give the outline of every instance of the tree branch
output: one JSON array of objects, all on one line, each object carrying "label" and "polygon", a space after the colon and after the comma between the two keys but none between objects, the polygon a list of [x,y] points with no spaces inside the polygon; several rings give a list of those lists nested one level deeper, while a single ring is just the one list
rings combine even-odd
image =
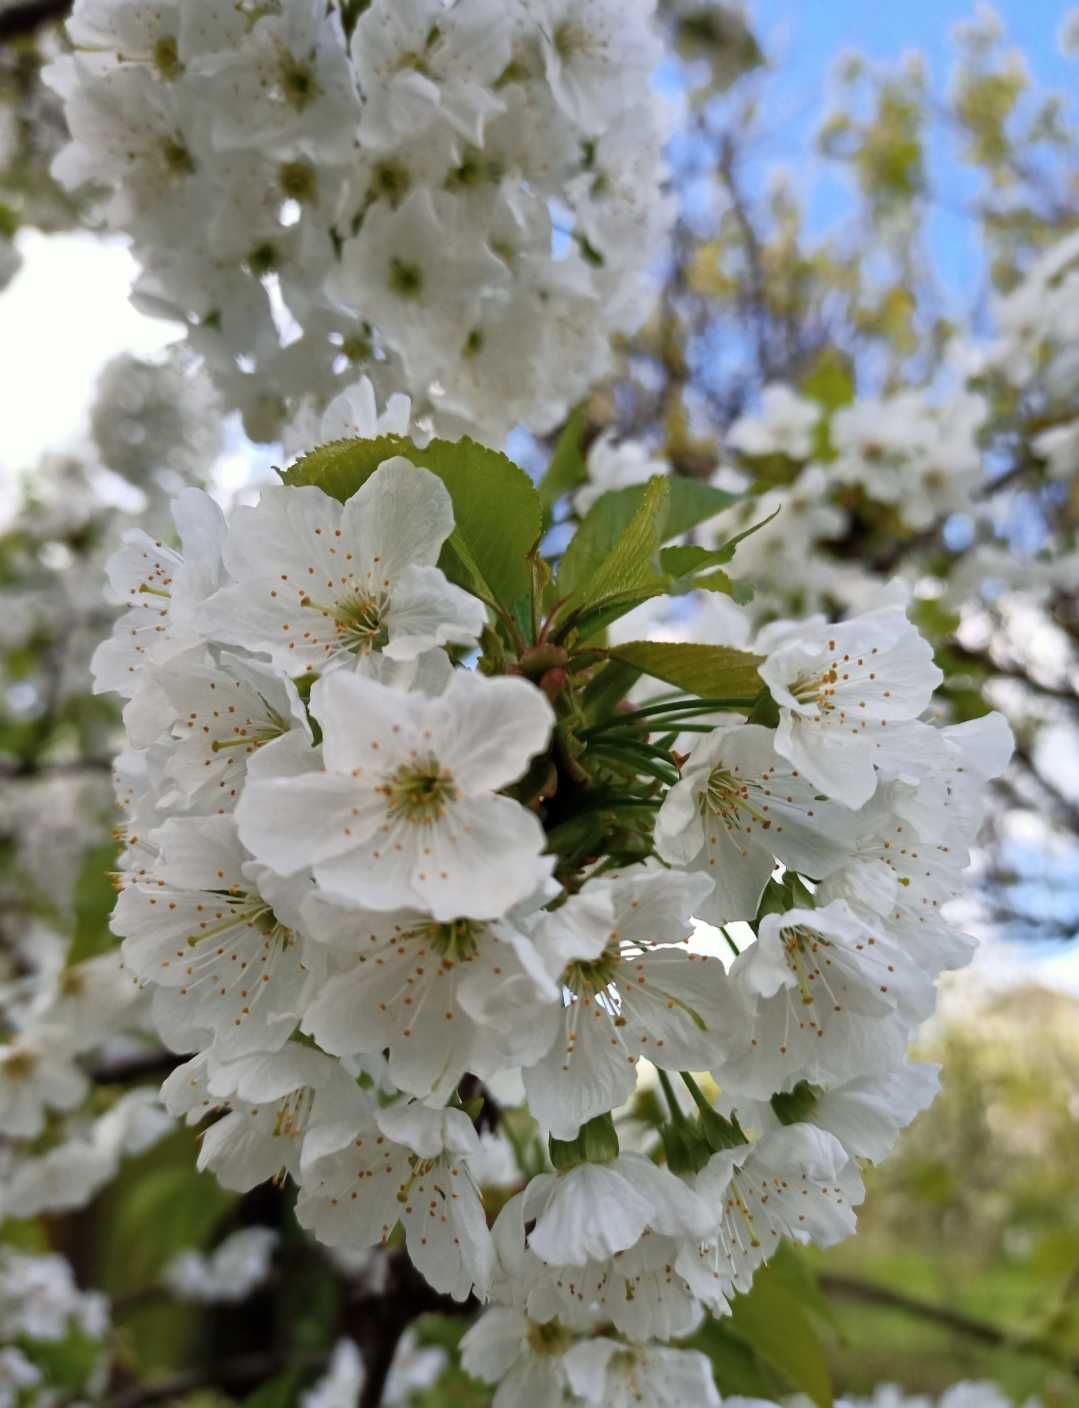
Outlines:
[{"label": "tree branch", "polygon": [[743,302],[743,311],[753,330],[760,377],[766,383],[772,376],[772,362],[766,329],[767,307],[767,292],[761,243],[735,170],[736,152],[730,137],[723,137],[717,159],[717,173],[727,193],[731,210],[738,228],[747,267],[749,300]]},{"label": "tree branch", "polygon": [[379,1291],[362,1294],[352,1299],[346,1310],[344,1330],[359,1346],[365,1370],[364,1384],[358,1408],[380,1408],[386,1384],[400,1340],[409,1326],[424,1314],[469,1315],[479,1308],[474,1296],[462,1303],[434,1291],[413,1266],[404,1249],[389,1257],[386,1283]]},{"label": "tree branch", "polygon": [[90,1077],[96,1085],[105,1086],[125,1084],[154,1076],[163,1080],[188,1058],[161,1049],[138,1054],[89,1071]]},{"label": "tree branch", "polygon": [[839,1298],[899,1311],[930,1322],[992,1347],[1007,1347],[1044,1355],[1061,1364],[1074,1374],[1079,1374],[1079,1358],[1070,1356],[1052,1345],[997,1326],[952,1308],[933,1304],[881,1285],[862,1281],[852,1277],[830,1273],[819,1276],[819,1285],[825,1293]]},{"label": "tree branch", "polygon": [[27,37],[35,33],[43,25],[65,19],[70,11],[70,0],[24,0],[23,4],[17,3],[0,9],[0,44]]},{"label": "tree branch", "polygon": [[0,781],[20,781],[47,777],[76,776],[82,773],[110,773],[114,762],[113,758],[102,757],[77,759],[64,762],[51,763],[34,760],[24,760],[13,765],[5,763],[0,765]]}]

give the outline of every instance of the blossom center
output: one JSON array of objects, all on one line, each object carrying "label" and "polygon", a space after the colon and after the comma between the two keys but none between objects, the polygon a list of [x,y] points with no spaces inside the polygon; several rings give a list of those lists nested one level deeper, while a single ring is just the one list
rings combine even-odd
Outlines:
[{"label": "blossom center", "polygon": [[583,992],[599,993],[607,989],[615,982],[619,969],[621,953],[616,943],[608,947],[596,960],[575,962],[569,965],[563,979],[564,985],[572,992],[579,996]]},{"label": "blossom center", "polygon": [[174,81],[184,73],[184,65],[179,59],[177,41],[173,36],[163,36],[154,44],[152,59],[155,67],[165,81]]},{"label": "blossom center", "polygon": [[262,720],[257,722],[249,721],[245,724],[236,728],[231,736],[214,740],[210,746],[214,753],[235,748],[243,748],[253,751],[268,742],[275,740],[290,731],[290,723],[275,709],[269,705],[265,705],[266,711]]},{"label": "blossom center", "polygon": [[3,1064],[3,1071],[6,1078],[17,1081],[28,1080],[33,1076],[38,1064],[38,1058],[32,1051],[24,1049],[15,1049]]},{"label": "blossom center", "polygon": [[798,679],[791,687],[790,692],[799,703],[815,705],[820,713],[833,712],[837,707],[834,698],[839,677],[838,670],[833,663],[823,674]]},{"label": "blossom center", "polygon": [[300,1138],[304,1134],[314,1101],[314,1090],[309,1087],[302,1087],[285,1097],[279,1102],[275,1114],[273,1133],[274,1137]]},{"label": "blossom center", "polygon": [[831,942],[826,936],[805,926],[793,926],[780,931],[788,966],[797,979],[802,1003],[807,1006],[813,1005],[816,1000],[811,986],[821,975],[818,954],[831,948]]},{"label": "blossom center", "polygon": [[704,789],[698,800],[698,807],[701,813],[720,817],[730,829],[739,826],[740,814],[746,815],[765,830],[771,829],[772,821],[766,814],[768,806],[754,805],[751,799],[752,784],[735,777],[723,767],[718,767],[710,773]]},{"label": "blossom center", "polygon": [[527,1334],[528,1347],[535,1356],[549,1356],[562,1355],[572,1342],[572,1337],[566,1329],[555,1320],[545,1323],[541,1323],[529,1320]]},{"label": "blossom center", "polygon": [[391,818],[420,826],[431,825],[442,818],[449,803],[456,800],[459,794],[451,773],[443,768],[433,757],[419,762],[402,766],[391,776],[385,789]]},{"label": "blossom center", "polygon": [[197,932],[189,935],[186,941],[189,947],[195,947],[208,938],[217,937],[234,929],[243,927],[252,928],[263,934],[272,941],[279,941],[286,946],[292,941],[292,931],[281,924],[270,906],[258,896],[245,894],[228,896],[222,899],[223,908],[199,924]]},{"label": "blossom center", "polygon": [[553,47],[563,61],[568,61],[578,54],[587,54],[592,47],[592,36],[584,26],[572,20],[567,20],[556,27],[553,37]]},{"label": "blossom center", "polygon": [[363,655],[380,650],[387,644],[389,637],[386,620],[389,604],[388,594],[356,590],[332,604],[321,604],[308,597],[303,598],[301,605],[318,611],[326,618],[333,621],[338,643],[343,649]]},{"label": "blossom center", "polygon": [[280,86],[286,102],[298,112],[302,112],[316,96],[317,85],[310,67],[300,62],[291,54],[286,52],[281,59],[279,73]]},{"label": "blossom center", "polygon": [[477,953],[479,948],[478,927],[468,920],[457,920],[443,924],[433,924],[420,931],[424,940],[445,964],[450,965],[471,961]]},{"label": "blossom center", "polygon": [[167,137],[161,140],[160,149],[164,163],[169,172],[176,175],[189,175],[195,172],[195,163],[190,151],[183,141],[176,137]]},{"label": "blossom center", "polygon": [[285,196],[301,203],[311,200],[316,195],[318,178],[315,170],[308,162],[294,161],[282,165],[279,172],[280,187]]}]

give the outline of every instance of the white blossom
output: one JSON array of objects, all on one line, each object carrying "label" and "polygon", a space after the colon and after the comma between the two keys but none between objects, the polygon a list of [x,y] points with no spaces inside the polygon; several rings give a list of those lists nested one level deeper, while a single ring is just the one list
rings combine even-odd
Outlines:
[{"label": "white blossom", "polygon": [[718,1408],[720,1397],[715,1385],[711,1361],[701,1352],[657,1346],[626,1346],[614,1340],[598,1337],[574,1346],[566,1355],[567,1373],[572,1390],[586,1403],[601,1408],[630,1408],[643,1403],[658,1408],[678,1408],[687,1403]]},{"label": "white blossom", "polygon": [[383,910],[412,907],[424,908],[439,922],[463,918],[494,918],[538,888],[551,868],[541,854],[545,840],[537,818],[511,799],[495,793],[521,776],[531,758],[545,747],[552,720],[551,709],[538,689],[520,680],[488,679],[462,669],[438,698],[403,692],[339,670],[316,683],[310,706],[323,731],[324,771],[301,777],[263,778],[249,784],[237,810],[241,837],[256,857],[284,876],[312,865],[317,884],[330,896],[361,907]]},{"label": "white blossom", "polygon": [[192,1250],[182,1252],[167,1264],[162,1274],[162,1283],[179,1299],[210,1304],[242,1302],[264,1283],[270,1273],[272,1256],[278,1241],[277,1231],[267,1227],[242,1228],[228,1237],[208,1255]]},{"label": "white blossom", "polygon": [[907,620],[901,608],[887,608],[849,621],[805,631],[770,653],[760,672],[781,710],[775,741],[776,751],[833,799],[856,809],[866,803],[875,791],[878,769],[903,775],[916,744],[909,729],[901,731],[895,726],[917,720],[943,676],[932,660],[932,649]]},{"label": "white blossom", "polygon": [[278,669],[297,675],[379,650],[397,660],[411,660],[438,644],[473,644],[484,624],[483,604],[446,580],[435,564],[445,540],[454,529],[450,494],[435,476],[399,457],[386,461],[343,506],[314,486],[264,489],[257,507],[235,511],[224,548],[224,562],[232,581],[206,603],[201,617],[208,634],[236,645],[268,653]]},{"label": "white blossom", "polygon": [[542,1125],[559,1138],[572,1139],[580,1125],[629,1099],[637,1083],[636,1066],[643,1056],[664,1069],[699,1069],[718,1064],[741,1030],[745,1017],[720,961],[676,948],[692,933],[692,918],[708,889],[701,878],[655,870],[593,881],[538,925],[537,944],[566,991],[553,1042],[544,1057],[524,1071],[524,1080],[530,1108]]},{"label": "white blossom", "polygon": [[656,845],[662,859],[704,874],[712,883],[712,893],[695,911],[700,919],[716,923],[754,918],[765,887],[778,862],[816,880],[825,877],[847,858],[854,820],[847,810],[821,797],[816,786],[777,753],[774,731],[755,725],[717,729],[699,741],[682,770],[682,780],[669,791],[657,816]]}]

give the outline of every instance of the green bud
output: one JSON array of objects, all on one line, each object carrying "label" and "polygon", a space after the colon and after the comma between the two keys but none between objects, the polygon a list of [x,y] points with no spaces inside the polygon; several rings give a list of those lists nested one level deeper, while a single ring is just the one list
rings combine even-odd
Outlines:
[{"label": "green bud", "polygon": [[462,1108],[470,1120],[474,1124],[478,1121],[485,1107],[485,1101],[482,1095],[462,1102]]},{"label": "green bud", "polygon": [[758,922],[770,914],[785,914],[791,907],[791,901],[785,885],[774,880],[770,880],[762,896],[758,909],[756,918]]},{"label": "green bud", "polygon": [[738,1147],[748,1142],[735,1116],[728,1120],[717,1113],[690,1074],[682,1072],[682,1078],[690,1092],[699,1110],[701,1132],[710,1149],[714,1152]]},{"label": "green bud", "polygon": [[609,1112],[590,1121],[582,1127],[578,1137],[585,1161],[597,1164],[611,1163],[620,1154],[620,1147],[612,1116]]},{"label": "green bud", "polygon": [[660,1135],[666,1156],[667,1166],[671,1172],[683,1177],[700,1172],[708,1162],[712,1152],[698,1123],[685,1122],[681,1124],[667,1124],[660,1128]]},{"label": "green bud", "polygon": [[768,689],[764,688],[758,697],[748,718],[747,722],[775,729],[779,722],[779,709]]},{"label": "green bud", "polygon": [[770,1101],[773,1111],[783,1125],[791,1125],[808,1121],[812,1115],[819,1097],[819,1090],[807,1081],[802,1081],[790,1092],[773,1094]]},{"label": "green bud", "polygon": [[567,1171],[585,1161],[581,1148],[580,1135],[573,1140],[565,1141],[550,1137],[548,1143],[548,1149],[551,1162],[556,1171]]},{"label": "green bud", "polygon": [[791,908],[816,908],[816,903],[813,893],[808,888],[800,876],[789,870],[784,877],[783,884],[789,898]]}]

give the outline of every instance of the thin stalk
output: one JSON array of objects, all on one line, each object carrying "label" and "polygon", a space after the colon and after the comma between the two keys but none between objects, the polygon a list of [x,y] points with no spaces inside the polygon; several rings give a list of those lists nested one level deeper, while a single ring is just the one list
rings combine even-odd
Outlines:
[{"label": "thin stalk", "polygon": [[701,714],[728,711],[752,706],[753,701],[737,700],[703,700],[696,703],[684,697],[678,700],[646,707],[626,713],[618,713],[589,727],[581,736],[586,736],[615,727],[624,727],[636,721],[667,714],[688,717]]},{"label": "thin stalk", "polygon": [[719,928],[725,940],[735,957],[740,956],[741,951],[725,925],[720,925]]},{"label": "thin stalk", "polygon": [[[671,728],[675,731],[671,734],[666,733],[662,736],[676,738],[679,733],[685,732],[705,734],[715,731],[713,725],[698,724],[689,722],[683,722],[679,717],[659,719],[657,726],[661,725],[665,729]],[[603,732],[608,736],[614,735],[620,738],[624,733],[628,738],[640,739],[642,734],[628,729],[608,729]],[[588,734],[579,735],[587,740]],[[689,715],[689,719],[700,716]]]},{"label": "thin stalk", "polygon": [[676,1125],[686,1124],[686,1116],[679,1103],[667,1072],[657,1067],[657,1075],[660,1085],[663,1090],[669,1109],[672,1121]]},{"label": "thin stalk", "polygon": [[681,779],[672,764],[671,768],[663,768],[652,759],[618,747],[605,747],[597,750],[600,759],[620,764],[629,770],[649,776],[668,785],[673,785]]},{"label": "thin stalk", "polygon": [[681,1077],[699,1110],[703,1115],[710,1115],[714,1113],[712,1106],[703,1093],[692,1075],[687,1072],[679,1072]]},{"label": "thin stalk", "polygon": [[671,760],[669,754],[660,748],[658,744],[653,744],[638,736],[630,735],[624,736],[619,735],[597,740],[594,747],[600,750],[613,746],[652,757],[669,764]]}]

